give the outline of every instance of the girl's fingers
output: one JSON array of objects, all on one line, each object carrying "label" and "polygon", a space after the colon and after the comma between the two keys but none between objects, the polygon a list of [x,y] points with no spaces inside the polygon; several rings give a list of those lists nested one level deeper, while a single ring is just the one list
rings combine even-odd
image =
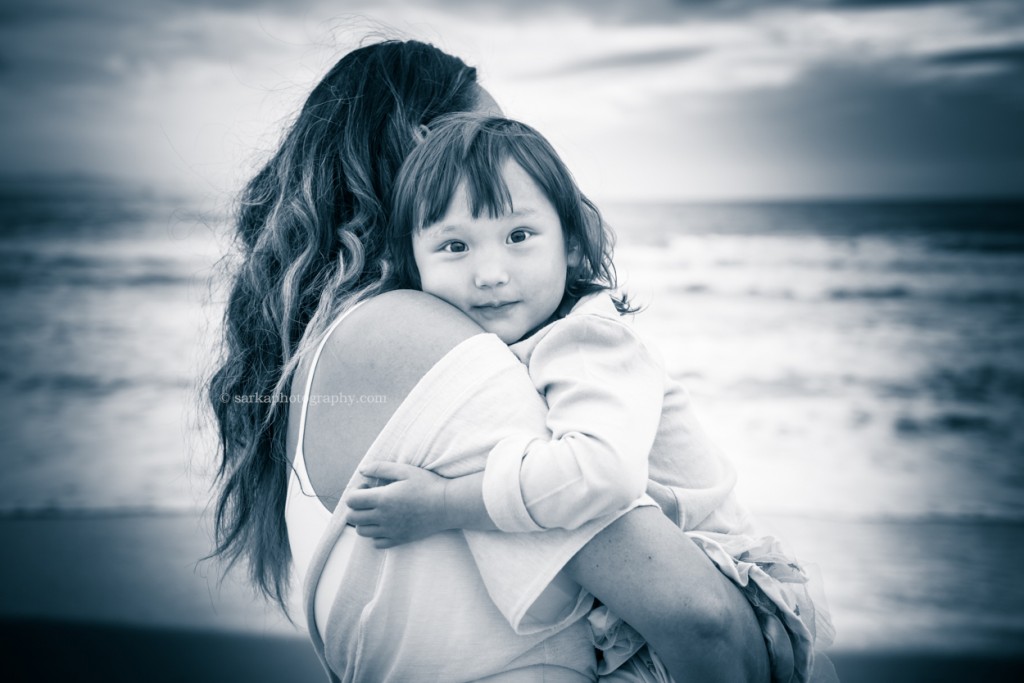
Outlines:
[{"label": "girl's fingers", "polygon": [[356,533],[360,536],[370,538],[379,538],[382,533],[381,528],[375,525],[356,526]]},{"label": "girl's fingers", "polygon": [[387,538],[375,538],[373,542],[375,548],[380,549],[386,549],[400,545],[392,539]]},{"label": "girl's fingers", "polygon": [[372,509],[376,507],[379,501],[379,490],[370,488],[364,489],[350,490],[344,498],[344,501],[350,509],[357,510],[361,510]]},{"label": "girl's fingers", "polygon": [[376,527],[378,520],[374,510],[350,510],[346,516],[346,522],[351,525],[356,527],[371,525]]},{"label": "girl's fingers", "polygon": [[414,471],[418,471],[421,468],[406,464],[383,461],[374,461],[360,466],[359,473],[365,477],[393,481],[402,480],[408,478]]}]

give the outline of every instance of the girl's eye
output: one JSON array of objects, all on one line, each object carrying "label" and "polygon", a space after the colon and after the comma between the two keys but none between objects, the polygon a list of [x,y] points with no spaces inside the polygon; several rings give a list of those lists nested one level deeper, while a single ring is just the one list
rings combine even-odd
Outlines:
[{"label": "girl's eye", "polygon": [[456,240],[448,242],[441,246],[441,250],[450,253],[462,253],[468,250],[468,246],[463,242]]},{"label": "girl's eye", "polygon": [[516,229],[510,233],[508,239],[510,243],[520,243],[529,239],[532,235],[528,230],[524,229]]}]

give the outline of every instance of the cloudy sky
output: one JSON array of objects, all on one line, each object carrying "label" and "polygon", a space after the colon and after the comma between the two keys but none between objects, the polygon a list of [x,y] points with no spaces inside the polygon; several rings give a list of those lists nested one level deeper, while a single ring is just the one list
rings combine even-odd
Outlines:
[{"label": "cloudy sky", "polygon": [[718,199],[807,197],[1024,195],[1024,4],[1016,0],[913,1],[831,0],[768,3],[751,0],[506,0],[492,4],[459,0],[414,3],[383,0],[250,0],[131,2],[120,0],[38,0],[0,8],[0,174],[99,174],[208,194],[230,192],[273,145],[305,95],[340,55],[371,35],[425,39],[479,67],[481,78],[509,114],[541,129],[564,155],[585,190],[597,199]]}]

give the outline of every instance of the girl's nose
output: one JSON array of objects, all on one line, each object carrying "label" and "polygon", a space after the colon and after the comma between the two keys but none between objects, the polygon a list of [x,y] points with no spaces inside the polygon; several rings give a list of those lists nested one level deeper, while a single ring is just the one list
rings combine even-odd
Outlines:
[{"label": "girl's nose", "polygon": [[477,268],[474,275],[475,286],[483,289],[497,287],[507,284],[509,280],[508,271],[500,261],[494,260],[489,260],[480,264]]}]

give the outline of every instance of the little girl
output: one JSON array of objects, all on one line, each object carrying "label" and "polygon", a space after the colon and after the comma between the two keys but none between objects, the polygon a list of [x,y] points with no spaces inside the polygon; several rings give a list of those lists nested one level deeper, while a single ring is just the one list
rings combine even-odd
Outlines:
[{"label": "little girl", "polygon": [[[772,537],[760,536],[733,493],[737,475],[700,429],[685,392],[621,316],[634,310],[624,296],[616,296],[611,234],[547,141],[531,127],[508,119],[458,114],[435,124],[405,162],[396,181],[390,243],[399,286],[419,288],[454,305],[512,349],[528,369],[534,384],[547,401],[550,439],[506,437],[490,451],[484,473],[450,481],[406,465],[376,462],[361,469],[363,475],[405,484],[348,493],[349,521],[384,548],[452,528],[529,532],[555,528],[572,529],[637,502],[656,503],[748,597],[763,627],[774,680],[810,680],[815,648],[827,646],[833,633],[827,616],[807,595],[805,573]],[[597,646],[604,652],[600,673],[619,680],[669,680],[637,633],[599,606],[590,616]]]}]

